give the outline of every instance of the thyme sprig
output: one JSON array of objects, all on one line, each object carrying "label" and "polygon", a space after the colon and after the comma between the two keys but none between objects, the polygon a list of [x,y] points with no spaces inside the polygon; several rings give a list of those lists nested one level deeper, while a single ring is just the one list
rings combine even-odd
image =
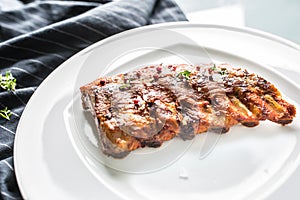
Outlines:
[{"label": "thyme sprig", "polygon": [[11,90],[15,90],[16,86],[16,77],[15,79],[10,71],[7,71],[4,76],[1,73],[0,76],[0,87],[5,90],[9,91]]},{"label": "thyme sprig", "polygon": [[218,73],[223,76],[224,75],[228,74],[227,73],[227,72],[226,68],[224,68],[218,69],[215,64],[211,67],[212,70]]},{"label": "thyme sprig", "polygon": [[0,116],[7,120],[10,120],[10,115],[11,117],[12,113],[6,106],[4,109],[0,110]]},{"label": "thyme sprig", "polygon": [[181,76],[185,78],[187,80],[188,80],[191,74],[191,72],[187,70],[184,71],[180,72],[179,72],[177,76],[177,77]]}]

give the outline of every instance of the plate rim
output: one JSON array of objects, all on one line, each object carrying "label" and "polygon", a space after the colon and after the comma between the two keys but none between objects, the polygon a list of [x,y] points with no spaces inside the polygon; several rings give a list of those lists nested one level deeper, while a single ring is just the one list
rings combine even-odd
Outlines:
[{"label": "plate rim", "polygon": [[[263,31],[252,28],[246,27],[238,27],[221,25],[211,24],[205,24],[189,22],[169,22],[159,24],[149,25],[124,31],[99,41],[85,48],[72,56],[65,61],[61,64],[43,80],[29,100],[23,111],[22,115],[19,121],[16,132],[14,142],[13,155],[13,159],[15,170],[16,178],[22,197],[26,199],[31,196],[26,193],[26,185],[22,184],[21,171],[20,167],[18,163],[18,145],[20,138],[21,127],[23,126],[24,117],[27,111],[32,105],[33,100],[48,81],[50,79],[54,76],[61,71],[62,68],[75,58],[85,54],[102,44],[107,44],[112,41],[120,38],[148,31],[152,29],[163,28],[169,29],[176,28],[198,28],[219,29],[226,30],[248,34],[253,35],[273,41],[281,44],[291,48],[300,52],[300,45],[276,35]],[[289,80],[290,82],[299,87],[294,81]]]}]

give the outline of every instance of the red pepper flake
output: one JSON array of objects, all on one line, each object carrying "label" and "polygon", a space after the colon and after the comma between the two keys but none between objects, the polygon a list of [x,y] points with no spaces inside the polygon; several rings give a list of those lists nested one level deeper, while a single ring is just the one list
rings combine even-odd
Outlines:
[{"label": "red pepper flake", "polygon": [[177,67],[175,66],[174,65],[172,71],[176,71]]},{"label": "red pepper flake", "polygon": [[103,86],[105,85],[105,80],[100,80],[100,85]]},{"label": "red pepper flake", "polygon": [[169,70],[171,67],[172,69],[172,65],[168,65]]},{"label": "red pepper flake", "polygon": [[199,105],[205,107],[210,104],[209,103],[208,101],[202,101],[204,102],[200,102]]},{"label": "red pepper flake", "polygon": [[162,67],[158,67],[156,68],[158,73],[161,73],[162,71]]},{"label": "red pepper flake", "polygon": [[135,99],[134,101],[133,99],[133,103],[136,105],[140,104],[139,103],[139,100]]}]

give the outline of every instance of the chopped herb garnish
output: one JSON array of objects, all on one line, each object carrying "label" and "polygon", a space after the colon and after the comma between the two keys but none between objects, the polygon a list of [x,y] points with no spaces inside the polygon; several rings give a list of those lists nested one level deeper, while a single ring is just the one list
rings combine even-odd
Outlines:
[{"label": "chopped herb garnish", "polygon": [[211,69],[214,71],[218,68],[216,66],[215,63]]},{"label": "chopped herb garnish", "polygon": [[218,72],[222,75],[225,75],[227,73],[225,68],[222,68],[221,71]]},{"label": "chopped herb garnish", "polygon": [[124,84],[122,85],[118,88],[122,91],[129,89],[131,87],[130,84]]},{"label": "chopped herb garnish", "polygon": [[211,69],[216,72],[217,72],[221,75],[225,75],[227,72],[226,73],[226,68],[221,68],[220,70],[216,67],[215,63]]},{"label": "chopped herb garnish", "polygon": [[10,110],[9,111],[7,107],[3,108],[5,109],[0,110],[0,116],[6,119],[6,120],[10,120],[10,115],[11,117],[12,113]]},{"label": "chopped herb garnish", "polygon": [[16,84],[16,80],[12,75],[10,71],[7,71],[4,77],[1,73],[0,76],[0,87],[4,89],[5,90],[9,91],[11,90],[15,90]]},{"label": "chopped herb garnish", "polygon": [[178,73],[177,77],[181,76],[188,80],[190,75],[191,75],[191,72],[187,70],[184,71],[179,73]]}]

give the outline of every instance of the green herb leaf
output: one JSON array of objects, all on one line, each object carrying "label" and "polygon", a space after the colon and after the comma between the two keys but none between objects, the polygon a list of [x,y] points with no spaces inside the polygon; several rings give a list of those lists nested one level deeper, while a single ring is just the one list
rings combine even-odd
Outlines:
[{"label": "green herb leaf", "polygon": [[12,75],[10,71],[7,71],[4,77],[1,73],[0,76],[0,87],[4,89],[5,90],[9,91],[11,90],[15,90],[16,86],[16,80]]},{"label": "green herb leaf", "polygon": [[6,120],[10,120],[10,115],[11,117],[12,113],[10,110],[9,111],[7,107],[3,108],[5,109],[0,110],[0,116],[6,119]]},{"label": "green herb leaf", "polygon": [[224,75],[228,73],[227,72],[226,68],[224,68],[218,69],[214,63],[213,67],[211,67],[212,70],[219,73],[220,75]]},{"label": "green herb leaf", "polygon": [[124,84],[120,86],[119,89],[123,91],[124,90],[128,89],[132,86],[129,84]]},{"label": "green herb leaf", "polygon": [[215,63],[211,69],[214,71],[218,68],[216,66]]},{"label": "green herb leaf", "polygon": [[222,68],[220,72],[219,70],[219,74],[223,75],[227,74],[226,68]]},{"label": "green herb leaf", "polygon": [[181,76],[185,78],[186,79],[188,79],[191,74],[191,72],[187,70],[186,69],[185,71],[178,73],[177,77]]}]

